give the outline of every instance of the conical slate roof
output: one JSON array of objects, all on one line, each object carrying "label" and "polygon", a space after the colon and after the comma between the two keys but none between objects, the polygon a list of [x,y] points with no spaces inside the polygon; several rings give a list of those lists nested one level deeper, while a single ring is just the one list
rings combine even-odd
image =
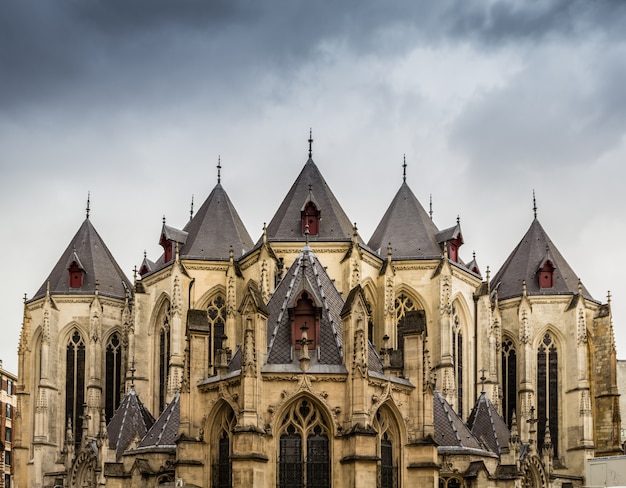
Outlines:
[{"label": "conical slate roof", "polygon": [[508,448],[508,444],[510,436],[510,432],[504,421],[485,393],[482,392],[468,419],[467,424],[474,436],[479,439],[494,453],[501,455],[503,449]]},{"label": "conical slate roof", "polygon": [[130,447],[134,439],[138,440],[143,438],[148,431],[154,424],[155,420],[145,406],[144,406],[133,388],[131,388],[114,414],[107,427],[107,431],[109,442],[109,447],[115,450],[118,458]]},{"label": "conical slate roof", "polygon": [[434,429],[435,439],[439,446],[439,450],[455,452],[464,451],[482,451],[486,454],[487,452],[478,440],[438,390],[434,390],[433,405]]},{"label": "conical slate roof", "polygon": [[178,435],[178,430],[180,422],[180,394],[178,391],[145,435],[137,445],[137,449],[146,448],[175,448],[175,442]]},{"label": "conical slate roof", "polygon": [[229,259],[230,248],[232,247],[235,258],[239,258],[253,247],[253,242],[242,221],[222,185],[218,182],[208,197],[194,216],[183,229],[187,234],[186,240],[180,251],[180,257],[187,259]]},{"label": "conical slate roof", "polygon": [[[86,218],[51,272],[32,299],[44,297],[49,282],[51,294],[95,294],[97,282],[99,294],[117,298],[124,298],[128,296],[132,287],[131,283],[122,271],[104,242],[95,229],[90,220]],[[68,268],[73,261],[77,261],[77,263],[83,271],[83,279],[81,288],[71,288]]]},{"label": "conical slate roof", "polygon": [[442,250],[437,237],[439,231],[405,181],[401,186],[377,227],[368,243],[368,247],[375,251],[380,255],[386,255],[387,247],[391,242],[393,258],[435,259],[441,257]]},{"label": "conical slate roof", "polygon": [[[491,291],[497,291],[499,300],[522,295],[523,284],[525,280],[527,295],[545,295],[578,294],[578,277],[553,243],[537,219],[535,218],[527,232],[491,281]],[[550,260],[555,268],[553,274],[554,280],[552,288],[539,288],[538,271],[546,259]],[[586,298],[593,299],[583,285],[582,293]]]},{"label": "conical slate roof", "polygon": [[342,365],[342,331],[341,312],[344,304],[343,299],[312,250],[307,245],[294,262],[276,289],[267,306],[269,313],[267,325],[268,339],[268,347],[267,364],[293,365],[299,369],[297,353],[292,358],[291,323],[288,311],[303,290],[311,296],[317,307],[322,307],[322,312],[319,325],[319,338],[320,354],[319,359],[313,357],[310,371],[314,370],[314,362],[318,365]]},{"label": "conical slate roof", "polygon": [[[309,241],[351,241],[353,234],[353,224],[347,216],[313,161],[310,157],[267,227],[266,236],[268,241],[305,241],[306,237],[302,231],[301,211],[308,201],[313,200],[321,215],[318,235],[309,235]],[[359,242],[363,241],[359,237]]]}]

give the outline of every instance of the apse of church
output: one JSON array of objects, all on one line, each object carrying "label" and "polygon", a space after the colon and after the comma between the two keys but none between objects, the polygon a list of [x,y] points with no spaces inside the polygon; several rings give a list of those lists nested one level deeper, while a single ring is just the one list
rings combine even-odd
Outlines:
[{"label": "apse of church", "polygon": [[132,283],[126,278],[92,224],[89,213],[43,285],[25,304],[19,351],[18,400],[14,451],[18,486],[47,486],[330,487],[584,486],[584,459],[620,453],[620,420],[610,306],[593,299],[534,215],[529,230],[493,278],[487,268],[483,276],[475,256],[468,263],[462,259],[465,244],[460,219],[440,231],[408,185],[405,162],[400,186],[389,206],[371,209],[383,216],[370,239],[365,243],[313,160],[311,137],[308,159],[256,243],[249,235],[222,184],[220,164],[214,189],[181,229],[164,220],[160,223],[162,255],[153,261],[145,255]]}]

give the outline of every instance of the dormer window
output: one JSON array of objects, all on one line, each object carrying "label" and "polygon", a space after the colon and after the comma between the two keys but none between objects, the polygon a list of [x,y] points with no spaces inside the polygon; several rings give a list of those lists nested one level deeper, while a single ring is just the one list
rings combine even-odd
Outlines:
[{"label": "dormer window", "polygon": [[551,260],[546,260],[543,265],[539,270],[539,286],[541,289],[546,288],[552,288],[554,285],[554,272],[555,268]]},{"label": "dormer window", "polygon": [[297,350],[302,348],[302,342],[303,328],[306,327],[306,334],[308,341],[308,349],[314,349],[318,343],[319,329],[319,321],[321,314],[321,308],[317,307],[311,296],[304,290],[295,302],[295,307],[289,309],[289,314],[291,322],[291,341]]},{"label": "dormer window", "polygon": [[72,261],[68,268],[69,274],[69,284],[70,288],[81,288],[83,283],[83,271],[80,265],[76,261]]},{"label": "dormer window", "polygon": [[449,241],[449,259],[454,262],[458,263],[459,259],[459,249],[463,243],[463,239],[460,232],[457,237]]},{"label": "dormer window", "polygon": [[164,234],[161,237],[159,244],[163,247],[164,251],[164,262],[166,263],[171,261],[173,257],[174,241],[166,238]]},{"label": "dormer window", "polygon": [[320,212],[317,207],[313,201],[308,201],[301,212],[302,226],[302,232],[303,234],[307,233],[307,225],[308,227],[308,235],[318,235],[319,233]]}]

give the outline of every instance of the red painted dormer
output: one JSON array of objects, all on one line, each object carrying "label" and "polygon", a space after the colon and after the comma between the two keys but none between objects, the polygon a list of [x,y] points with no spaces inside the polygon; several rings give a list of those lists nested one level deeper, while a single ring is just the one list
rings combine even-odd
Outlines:
[{"label": "red painted dormer", "polygon": [[69,274],[69,288],[81,288],[83,284],[83,278],[84,272],[82,268],[77,260],[73,260],[70,264],[68,268]]},{"label": "red painted dormer", "polygon": [[302,327],[306,325],[307,329],[307,337],[309,341],[308,349],[313,349],[318,345],[319,333],[319,323],[321,315],[321,308],[316,306],[314,301],[307,291],[302,291],[300,295],[296,300],[295,307],[288,309],[289,315],[291,322],[291,341],[296,349],[301,349],[301,345],[299,341],[302,339]]},{"label": "red painted dormer", "polygon": [[464,242],[461,234],[459,232],[456,238],[449,240],[449,259],[454,262],[459,262],[459,249],[463,244]]},{"label": "red painted dormer", "polygon": [[319,235],[320,217],[320,212],[317,207],[313,201],[308,201],[301,212],[302,226],[302,232],[304,235],[307,231],[307,225],[308,227],[308,235]]},{"label": "red painted dormer", "polygon": [[165,238],[165,234],[162,234],[159,244],[163,247],[164,251],[164,262],[169,262],[172,260],[174,253],[174,249],[175,243],[173,240]]},{"label": "red painted dormer", "polygon": [[539,285],[540,289],[548,288],[552,288],[554,285],[554,272],[555,268],[551,260],[546,259],[543,264],[538,271]]}]

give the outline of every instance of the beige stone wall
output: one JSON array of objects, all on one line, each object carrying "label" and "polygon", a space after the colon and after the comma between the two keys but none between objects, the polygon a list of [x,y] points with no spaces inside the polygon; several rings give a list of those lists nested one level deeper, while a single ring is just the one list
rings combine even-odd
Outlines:
[{"label": "beige stone wall", "polygon": [[626,372],[626,360],[617,360],[617,385],[620,396],[620,409],[622,417],[621,436],[620,442],[626,441]]}]

